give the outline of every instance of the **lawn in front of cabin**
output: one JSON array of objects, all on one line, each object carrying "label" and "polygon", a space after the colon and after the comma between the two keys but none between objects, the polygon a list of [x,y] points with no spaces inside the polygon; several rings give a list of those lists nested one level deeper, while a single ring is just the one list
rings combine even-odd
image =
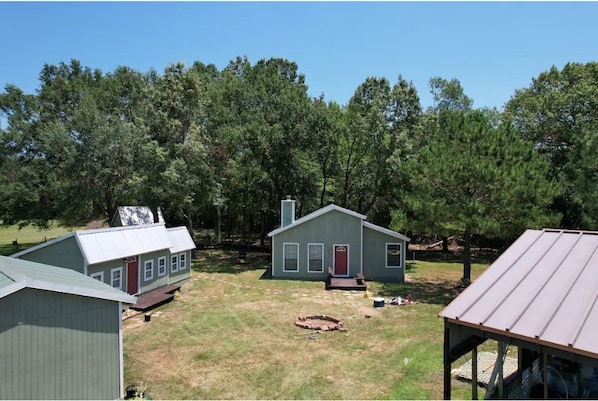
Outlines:
[{"label": "lawn in front of cabin", "polygon": [[[458,262],[441,262],[409,261],[406,283],[368,283],[370,299],[358,291],[325,291],[323,282],[267,279],[268,255],[249,254],[249,264],[237,265],[237,253],[218,251],[197,251],[190,282],[184,285],[174,301],[153,311],[149,323],[141,315],[124,320],[125,385],[142,382],[148,386],[147,394],[155,399],[441,399],[443,388],[442,354],[443,346],[443,320],[436,315],[457,295],[463,265]],[[346,331],[313,332],[293,325],[298,316],[327,315],[344,320]],[[387,305],[374,309],[372,297],[404,297],[408,292],[417,303],[409,306]],[[470,385],[453,380],[453,398],[470,398]],[[487,267],[487,264],[473,264],[472,275],[473,280]]]}]

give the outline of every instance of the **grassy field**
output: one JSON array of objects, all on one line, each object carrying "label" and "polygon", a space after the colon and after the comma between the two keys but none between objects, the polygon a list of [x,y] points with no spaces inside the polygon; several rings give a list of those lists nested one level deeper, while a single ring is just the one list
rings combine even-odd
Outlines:
[{"label": "grassy field", "polygon": [[[35,245],[61,236],[73,231],[66,228],[55,226],[48,230],[39,230],[38,228],[31,226],[27,226],[21,229],[19,229],[17,225],[9,226],[0,226],[0,255],[7,256]],[[12,242],[16,240],[17,246]]]},{"label": "grassy field", "polygon": [[[174,301],[155,310],[149,323],[144,323],[141,315],[124,321],[125,385],[142,382],[148,386],[148,395],[155,399],[442,399],[442,363],[443,321],[436,315],[455,297],[462,270],[461,263],[409,261],[406,284],[368,283],[371,297],[381,296],[388,299],[410,293],[417,305],[374,308],[372,298],[364,298],[364,292],[324,291],[324,283],[266,279],[266,268],[269,262],[266,255],[252,255],[249,265],[237,266],[235,255],[219,251],[211,256],[200,251],[194,263],[190,282],[184,285]],[[327,315],[344,319],[346,331],[314,332],[294,326],[298,316]],[[453,381],[453,398],[470,399],[470,385]],[[472,278],[477,277],[488,264],[473,264]]]}]

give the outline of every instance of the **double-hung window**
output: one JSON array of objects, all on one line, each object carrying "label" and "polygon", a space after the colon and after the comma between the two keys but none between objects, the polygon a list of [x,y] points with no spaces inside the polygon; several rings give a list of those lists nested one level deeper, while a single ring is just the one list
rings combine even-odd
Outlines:
[{"label": "double-hung window", "polygon": [[386,243],[386,268],[402,268],[402,251],[400,243]]},{"label": "double-hung window", "polygon": [[118,268],[111,269],[111,283],[112,287],[121,290],[122,288],[122,267],[118,267]]},{"label": "double-hung window", "polygon": [[289,271],[294,272],[298,271],[299,261],[299,243],[283,243],[283,271]]},{"label": "double-hung window", "polygon": [[166,264],[166,257],[161,257],[159,258],[158,259],[158,269],[157,269],[159,278],[160,277],[165,275],[167,271]]},{"label": "double-hung window", "polygon": [[186,255],[185,253],[181,253],[180,255],[179,253],[179,270],[184,270],[186,267]]},{"label": "double-hung window", "polygon": [[324,244],[319,244],[309,243],[308,246],[308,272],[323,272],[324,270],[323,256],[324,256]]},{"label": "double-hung window", "polygon": [[174,273],[178,271],[178,255],[172,255],[171,258],[171,272]]},{"label": "double-hung window", "polygon": [[148,260],[144,262],[144,280],[147,281],[152,280],[153,278],[153,264],[154,264],[153,260]]}]

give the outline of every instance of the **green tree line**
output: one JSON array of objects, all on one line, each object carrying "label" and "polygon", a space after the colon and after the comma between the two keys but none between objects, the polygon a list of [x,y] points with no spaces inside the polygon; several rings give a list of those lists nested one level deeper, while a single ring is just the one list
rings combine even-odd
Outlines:
[{"label": "green tree line", "polygon": [[326,100],[324,96],[312,98],[296,63],[280,58],[263,59],[254,64],[240,56],[221,69],[198,62],[188,67],[181,63],[169,65],[162,71],[141,72],[123,66],[110,73],[82,66],[77,60],[42,67],[35,95],[8,84],[0,94],[0,218],[3,224],[33,224],[46,228],[52,220],[71,227],[96,219],[110,219],[119,205],[146,205],[161,208],[170,224],[184,224],[191,230],[214,227],[217,241],[230,234],[265,241],[267,233],[278,225],[280,200],[291,194],[297,201],[297,215],[303,215],[332,202],[366,215],[371,222],[414,235],[459,235],[465,242],[464,279],[469,277],[469,249],[473,237],[514,238],[526,228],[547,226],[577,229],[595,229],[598,221],[598,63],[569,63],[561,70],[554,67],[533,79],[529,87],[516,90],[503,109],[476,109],[457,79],[431,78],[428,86],[435,103],[424,111],[415,85],[400,75],[392,82],[384,77],[366,77],[345,106]]}]

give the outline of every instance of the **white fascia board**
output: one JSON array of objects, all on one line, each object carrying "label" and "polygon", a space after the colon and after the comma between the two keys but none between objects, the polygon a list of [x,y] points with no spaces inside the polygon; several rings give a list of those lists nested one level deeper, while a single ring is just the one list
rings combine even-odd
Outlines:
[{"label": "white fascia board", "polygon": [[291,224],[274,230],[267,234],[270,237],[274,237],[273,236],[313,219],[318,217],[324,214],[334,210],[344,213],[363,220],[367,218],[366,216],[342,207],[338,206],[334,204],[329,204],[331,205],[326,206],[296,220]]},{"label": "white fascia board", "polygon": [[375,225],[371,223],[367,222],[363,222],[364,227],[366,227],[385,234],[405,241],[410,243],[410,238],[400,233]]},{"label": "white fascia board", "polygon": [[18,258],[21,256],[32,252],[50,245],[60,242],[69,238],[76,235],[76,232],[72,232],[70,233],[65,235],[37,245],[11,255],[9,257]]}]

